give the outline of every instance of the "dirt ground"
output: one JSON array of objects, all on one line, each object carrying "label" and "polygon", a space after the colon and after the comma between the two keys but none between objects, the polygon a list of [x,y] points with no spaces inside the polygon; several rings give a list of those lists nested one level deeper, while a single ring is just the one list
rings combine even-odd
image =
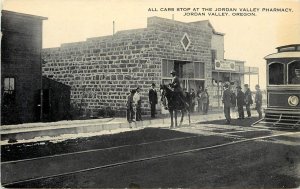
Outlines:
[{"label": "dirt ground", "polygon": [[[136,188],[180,187],[185,188],[213,188],[217,187],[234,188],[294,188],[300,186],[300,133],[293,136],[282,136],[261,140],[250,141],[226,146],[181,154],[150,160],[130,163],[106,168],[101,168],[78,173],[34,180],[6,186],[16,188],[119,188],[127,187]],[[146,128],[141,130],[110,135],[68,140],[58,143],[50,143],[50,142],[2,146],[2,161],[6,161],[66,153],[105,148],[109,149],[42,159],[2,165],[2,181],[9,183],[15,181],[52,175],[110,164],[138,159],[158,156],[164,154],[234,142],[255,137],[271,135],[271,131],[248,127],[244,130],[237,125],[229,126],[210,122],[206,124],[199,123],[190,128],[185,128],[174,130],[163,128]]]}]

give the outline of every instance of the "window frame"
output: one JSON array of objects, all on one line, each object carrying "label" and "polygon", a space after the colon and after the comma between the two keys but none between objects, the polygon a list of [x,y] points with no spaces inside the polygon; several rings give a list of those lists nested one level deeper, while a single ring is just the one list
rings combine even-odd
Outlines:
[{"label": "window frame", "polygon": [[[16,92],[16,77],[10,76],[6,76],[4,77],[3,78],[3,93],[12,94]],[[14,83],[13,84],[13,90],[10,89],[8,90],[5,89],[5,79],[9,79],[9,87],[10,85],[10,81],[12,78]]]},{"label": "window frame", "polygon": [[[268,73],[267,77],[267,81],[269,82],[267,82],[268,86],[282,86],[287,85],[286,82],[286,64],[285,64],[281,62],[271,62],[267,64],[267,75]],[[270,65],[271,65],[273,64],[279,64],[283,65],[283,75],[284,73],[283,78],[283,84],[270,84]]]},{"label": "window frame", "polygon": [[292,61],[288,63],[287,62],[286,74],[287,72],[286,77],[286,82],[287,80],[286,85],[293,86],[299,86],[300,84],[290,84],[289,81],[289,68],[290,64],[297,62],[299,62],[300,65],[300,61],[299,60],[297,61],[298,60],[294,60]]}]

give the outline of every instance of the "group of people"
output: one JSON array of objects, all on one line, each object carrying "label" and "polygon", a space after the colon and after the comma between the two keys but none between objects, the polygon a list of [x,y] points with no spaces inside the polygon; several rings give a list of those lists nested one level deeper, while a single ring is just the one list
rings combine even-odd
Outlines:
[{"label": "group of people", "polygon": [[[184,89],[181,88],[179,79],[177,75],[176,76],[176,71],[172,70],[170,73],[173,77],[172,81],[169,85],[177,95],[174,96],[179,99],[175,101],[179,101],[183,99],[189,99],[190,105],[189,103],[190,111],[193,113],[196,105],[196,100],[198,103],[198,112],[202,111],[205,114],[207,114],[209,105],[209,95],[207,91],[207,89],[202,90],[202,86],[199,86],[199,89],[196,94],[194,89],[190,89],[189,93]],[[142,121],[141,110],[141,100],[140,89],[138,86],[137,88],[130,91],[130,93],[127,98],[127,118],[128,122],[138,121]],[[149,91],[149,100],[151,111],[151,118],[155,118],[156,110],[156,104],[158,103],[158,99],[157,92],[155,88],[157,86],[153,82]]]},{"label": "group of people", "polygon": [[[140,89],[138,86],[137,88],[130,91],[130,93],[127,98],[127,118],[128,122],[141,121],[142,121],[142,117],[141,106],[142,103],[141,98]],[[149,91],[149,101],[151,109],[151,117],[154,118],[155,118],[156,111],[155,113],[156,105],[158,102],[157,92],[155,88],[155,83],[152,83],[151,88]]]},{"label": "group of people", "polygon": [[[224,104],[224,112],[227,124],[231,124],[231,119],[230,110],[235,110],[236,106],[238,110],[238,119],[245,119],[244,110],[244,105],[246,108],[248,118],[252,117],[251,116],[251,111],[250,107],[253,103],[252,97],[252,93],[247,83],[244,86],[244,93],[239,85],[237,88],[236,86],[237,92],[235,93],[232,88],[231,91],[229,88],[229,84],[225,84],[224,89],[222,101]],[[198,90],[196,94],[193,88],[189,91],[191,92],[187,92],[186,89],[181,89],[179,79],[174,70],[170,73],[173,78],[171,83],[169,85],[171,89],[172,87],[176,97],[175,101],[183,100],[181,99],[186,98],[190,99],[191,105],[190,103],[191,112],[193,112],[196,104],[196,99],[198,102],[198,112],[202,111],[205,114],[207,114],[209,105],[209,96],[206,88],[204,91],[200,85]],[[142,121],[141,110],[141,101],[140,88],[138,87],[135,89],[131,90],[127,100],[127,118],[128,122],[137,121]],[[155,83],[152,83],[151,88],[149,91],[149,100],[151,111],[151,118],[155,118],[156,110],[156,104],[158,103],[158,99],[157,92],[155,88]],[[260,90],[260,85],[255,86],[256,91],[255,96],[255,108],[257,111],[261,120],[262,116],[262,94]]]},{"label": "group of people", "polygon": [[[237,91],[236,93],[232,90],[229,89],[229,85],[225,83],[224,88],[223,97],[222,101],[224,105],[224,112],[227,124],[230,124],[231,120],[230,110],[235,110],[236,105],[237,106],[238,112],[238,119],[243,119],[245,118],[244,111],[244,106],[246,107],[247,115],[248,118],[251,118],[251,111],[250,107],[253,103],[252,97],[252,93],[247,83],[244,86],[244,91],[246,92],[243,92],[241,87],[239,86],[236,87]],[[256,84],[255,89],[256,89],[255,98],[255,108],[257,111],[259,115],[259,119],[263,118],[262,117],[262,94],[260,90],[260,86]]]}]

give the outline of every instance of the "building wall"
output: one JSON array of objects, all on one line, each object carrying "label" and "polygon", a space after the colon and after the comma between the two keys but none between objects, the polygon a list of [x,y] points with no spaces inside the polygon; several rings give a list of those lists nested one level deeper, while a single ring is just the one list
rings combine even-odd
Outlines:
[{"label": "building wall", "polygon": [[2,11],[1,24],[2,35],[1,48],[2,53],[1,60],[1,73],[2,97],[3,95],[4,77],[11,77],[15,78],[15,102],[11,105],[6,105],[2,98],[2,123],[18,123],[34,121],[35,117],[35,110],[38,102],[35,101],[35,96],[41,84],[41,59],[42,37],[42,19],[31,16],[26,16],[9,12],[10,11]]},{"label": "building wall", "polygon": [[211,45],[213,50],[216,50],[216,59],[219,60],[223,60],[224,58],[224,37],[223,35],[213,34],[212,37]]},{"label": "building wall", "polygon": [[43,121],[53,121],[64,120],[72,118],[70,114],[70,86],[68,86],[58,82],[45,77],[43,77]]},{"label": "building wall", "polygon": [[[192,23],[186,23],[155,17],[148,18],[147,28],[134,30],[121,31],[112,36],[93,38],[88,39],[83,42],[64,44],[57,48],[43,49],[43,56],[44,62],[43,69],[44,75],[71,86],[71,100],[73,105],[82,106],[95,112],[102,108],[109,107],[124,113],[127,96],[130,90],[138,86],[142,88],[143,113],[149,113],[148,91],[152,83],[161,83],[161,78],[162,70],[161,65],[163,59],[172,59],[186,61],[200,61],[205,63],[205,78],[210,81],[211,79],[211,47],[212,29],[209,27],[205,27]],[[191,44],[187,51],[183,50],[180,40],[186,32],[191,40]],[[207,85],[211,84],[209,81]]]}]

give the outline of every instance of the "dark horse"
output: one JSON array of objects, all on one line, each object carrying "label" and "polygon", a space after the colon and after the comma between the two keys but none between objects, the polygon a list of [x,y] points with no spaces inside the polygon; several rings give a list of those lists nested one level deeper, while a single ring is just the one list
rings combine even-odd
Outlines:
[{"label": "dark horse", "polygon": [[175,93],[168,85],[160,85],[160,90],[162,91],[162,95],[161,100],[164,107],[169,110],[171,118],[171,124],[170,128],[174,127],[173,116],[174,114],[175,118],[175,127],[177,127],[177,111],[180,110],[181,114],[181,118],[179,126],[181,126],[183,121],[185,111],[186,112],[187,112],[189,120],[189,126],[190,124],[190,114],[191,100],[188,96],[176,98]]}]

